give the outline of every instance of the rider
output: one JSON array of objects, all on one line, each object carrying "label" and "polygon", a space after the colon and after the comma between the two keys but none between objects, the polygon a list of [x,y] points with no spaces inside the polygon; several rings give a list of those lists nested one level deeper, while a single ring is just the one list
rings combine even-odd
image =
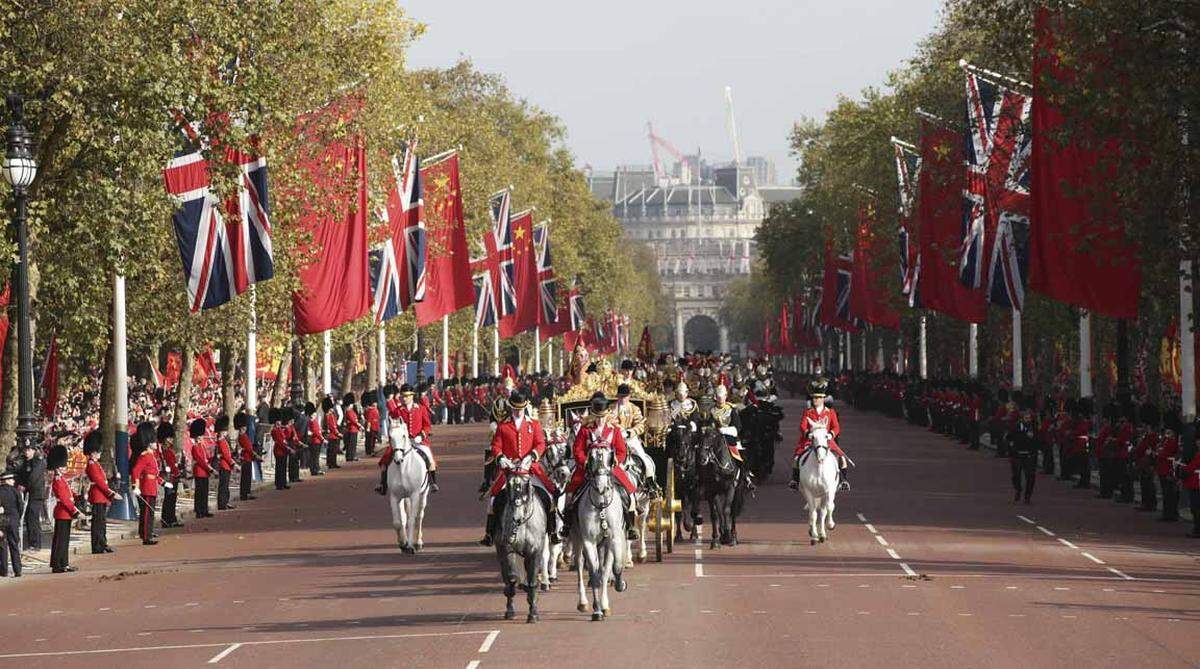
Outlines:
[{"label": "rider", "polygon": [[[576,466],[565,492],[573,496],[585,485],[587,453],[595,448],[611,448],[614,452],[614,464],[611,475],[621,486],[627,536],[631,540],[636,538],[633,515],[633,497],[637,489],[623,468],[628,455],[627,445],[620,430],[609,418],[608,401],[602,392],[596,392],[591,398],[589,415],[576,435],[573,447],[573,455]],[[564,515],[563,533],[568,534],[578,500],[577,494],[571,501]]]},{"label": "rider", "polygon": [[669,404],[669,412],[672,423],[677,420],[694,421],[694,413],[697,407],[696,401],[689,396],[689,388],[686,382],[681,379],[675,388],[675,397]]},{"label": "rider", "polygon": [[836,443],[836,439],[840,434],[840,426],[836,410],[825,405],[828,383],[825,378],[817,378],[809,384],[809,397],[813,405],[806,409],[801,418],[799,443],[795,451],[792,479],[789,483],[789,488],[798,489],[800,461],[803,454],[812,444],[811,433],[814,428],[825,428],[830,434],[829,448],[838,456],[840,483],[840,489],[848,490],[847,470],[848,462],[845,454]]},{"label": "rider", "polygon": [[728,401],[728,391],[725,385],[717,384],[715,388],[715,405],[710,412],[712,418],[716,421],[718,429],[724,437],[731,455],[746,476],[748,484],[750,490],[754,490],[753,477],[741,455],[741,451],[744,449],[740,442],[741,421],[739,413],[735,406]]},{"label": "rider", "polygon": [[[540,460],[546,449],[546,444],[543,430],[537,421],[527,416],[525,410],[529,403],[524,394],[514,390],[508,399],[508,405],[513,409],[510,418],[500,423],[493,435],[489,450],[490,462],[498,461],[501,455],[516,464],[532,452],[533,461],[529,471],[545,490],[551,502],[558,492],[554,483],[542,466]],[[487,492],[491,499],[485,535],[479,544],[487,546],[493,545],[498,521],[506,500],[500,495],[506,483],[506,474],[503,469],[499,469]],[[547,513],[549,519],[551,540],[557,542],[557,523],[556,516],[548,504]]]},{"label": "rider", "polygon": [[648,474],[654,469],[652,460],[645,451],[642,440],[645,430],[645,418],[641,409],[629,399],[633,392],[628,384],[622,382],[617,389],[617,401],[612,413],[612,419],[615,425],[620,429],[629,451],[635,454],[642,462],[645,470]]},{"label": "rider", "polygon": [[[431,424],[429,412],[425,406],[414,401],[415,392],[410,384],[403,384],[399,389],[400,400],[390,406],[389,419],[401,421],[407,426],[409,437],[426,462],[429,472],[430,492],[438,492],[436,469],[436,462],[427,443],[431,432]],[[382,470],[380,483],[375,490],[381,495],[386,494],[387,482],[387,472],[394,450],[389,439],[386,447],[383,451],[379,460],[379,466]]]}]

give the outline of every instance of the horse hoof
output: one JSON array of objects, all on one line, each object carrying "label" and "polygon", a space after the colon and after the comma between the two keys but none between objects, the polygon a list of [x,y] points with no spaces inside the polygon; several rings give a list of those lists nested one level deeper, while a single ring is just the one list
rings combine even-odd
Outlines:
[{"label": "horse hoof", "polygon": [[551,583],[555,583],[559,580],[557,576],[553,576],[549,578],[550,582]]},{"label": "horse hoof", "polygon": [[531,613],[527,617],[527,624],[535,623],[539,621],[539,615]]},{"label": "horse hoof", "polygon": [[513,620],[515,617],[515,611],[506,611],[504,615],[504,619],[507,620]]},{"label": "horse hoof", "polygon": [[710,550],[715,550],[719,548],[720,544],[715,540],[711,542],[710,543]]},{"label": "horse hoof", "polygon": [[819,540],[820,543],[825,543],[827,540],[827,538],[825,537],[821,537]]},{"label": "horse hoof", "polygon": [[591,617],[591,620],[594,622],[602,621],[604,618],[604,613],[594,612]]},{"label": "horse hoof", "polygon": [[541,583],[540,586],[540,590],[544,592],[549,591],[550,587],[549,583]]},{"label": "horse hoof", "polygon": [[607,617],[611,616],[611,608],[604,608],[603,610],[602,608],[602,613],[603,617]]},{"label": "horse hoof", "polygon": [[621,593],[626,591],[628,587],[628,583],[621,577],[616,578],[615,585],[614,585],[616,592]]},{"label": "horse hoof", "polygon": [[817,544],[817,540],[815,539],[810,539],[810,546],[813,546]]},{"label": "horse hoof", "polygon": [[577,609],[579,612],[583,612],[587,613],[588,609],[587,605],[582,603],[577,605]]}]

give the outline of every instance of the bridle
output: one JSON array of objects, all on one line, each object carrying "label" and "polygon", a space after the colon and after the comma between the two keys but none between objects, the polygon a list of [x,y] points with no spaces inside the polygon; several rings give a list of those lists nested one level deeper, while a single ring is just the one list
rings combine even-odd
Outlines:
[{"label": "bridle", "polygon": [[508,494],[507,507],[512,509],[512,518],[513,522],[506,546],[508,552],[513,552],[512,545],[520,528],[531,518],[533,511],[533,505],[531,504],[532,490],[529,467],[526,463],[528,456],[521,461],[514,463],[505,458],[502,467],[507,479],[505,487]]}]

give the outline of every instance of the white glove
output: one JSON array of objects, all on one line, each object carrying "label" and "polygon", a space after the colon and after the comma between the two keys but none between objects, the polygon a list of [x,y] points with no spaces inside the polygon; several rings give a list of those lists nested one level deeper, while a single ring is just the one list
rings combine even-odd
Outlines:
[{"label": "white glove", "polygon": [[417,435],[419,436],[417,436],[413,438],[413,442],[418,445],[423,443],[423,436]]}]

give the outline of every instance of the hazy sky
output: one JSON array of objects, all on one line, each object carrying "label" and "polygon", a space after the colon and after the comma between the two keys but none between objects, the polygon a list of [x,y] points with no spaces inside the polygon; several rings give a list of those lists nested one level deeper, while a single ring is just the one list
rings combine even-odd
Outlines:
[{"label": "hazy sky", "polygon": [[645,128],[649,119],[657,132],[687,154],[699,147],[710,159],[727,160],[734,154],[727,130],[724,86],[731,85],[743,155],[767,155],[776,161],[781,180],[790,179],[795,166],[787,154],[787,135],[794,120],[804,116],[820,117],[833,105],[838,94],[855,95],[863,86],[881,84],[885,74],[914,53],[916,42],[934,28],[942,0],[604,0],[585,2],[566,0],[401,0],[402,7],[429,28],[409,53],[411,66],[446,66],[465,56],[484,72],[502,74],[513,92],[565,120],[569,145],[582,163],[605,169],[621,164],[650,164]]}]

